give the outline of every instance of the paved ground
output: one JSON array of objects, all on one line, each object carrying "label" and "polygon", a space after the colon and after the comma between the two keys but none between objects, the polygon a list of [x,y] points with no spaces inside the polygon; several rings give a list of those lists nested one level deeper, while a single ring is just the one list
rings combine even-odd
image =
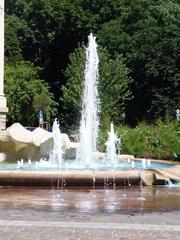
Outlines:
[{"label": "paved ground", "polygon": [[3,240],[40,240],[59,240],[99,240],[97,239],[108,240],[112,239],[115,240],[129,240],[131,239],[138,240],[142,239],[143,240],[153,239],[158,240],[167,240],[165,239],[174,240],[180,240],[180,225],[168,225],[146,224],[127,223],[103,222],[94,223],[90,222],[73,222],[49,221],[51,222],[43,221],[12,221],[0,221],[0,239]]},{"label": "paved ground", "polygon": [[20,209],[16,207],[7,210],[3,209],[0,209],[0,240],[112,240],[164,240],[180,240],[180,213],[179,211],[167,213],[153,213],[125,215],[121,214],[116,214],[100,213],[96,214],[92,213],[77,213],[73,211],[64,212],[40,210],[41,211],[30,209]]},{"label": "paved ground", "polygon": [[[14,189],[16,188],[0,189],[0,240],[112,240],[180,240],[180,210],[178,200],[180,201],[179,189],[169,189],[165,190],[157,189],[152,189],[155,193],[154,198],[152,193],[144,189],[143,195],[145,198],[145,202],[136,195],[137,190],[132,192],[126,192],[128,196],[126,197],[123,196],[124,191],[111,192],[79,192],[61,193],[55,191],[30,189]],[[125,213],[123,206],[125,206],[128,201],[129,210]],[[160,212],[157,211],[161,202],[163,207]],[[151,211],[152,205],[157,210],[153,212]],[[142,208],[141,201],[146,208]],[[164,200],[168,197],[168,201]],[[133,203],[131,205],[131,198]]]}]

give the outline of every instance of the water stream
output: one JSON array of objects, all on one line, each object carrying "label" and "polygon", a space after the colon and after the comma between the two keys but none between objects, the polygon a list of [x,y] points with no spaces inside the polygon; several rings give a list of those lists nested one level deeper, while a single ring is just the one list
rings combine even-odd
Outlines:
[{"label": "water stream", "polygon": [[62,141],[61,134],[58,122],[57,123],[57,119],[56,118],[53,124],[52,130],[53,136],[53,149],[50,155],[49,162],[52,166],[59,168],[62,168],[63,160],[63,152]]},{"label": "water stream", "polygon": [[89,40],[88,46],[86,49],[86,60],[84,76],[85,79],[84,84],[83,94],[82,109],[80,127],[80,142],[79,147],[77,151],[77,160],[84,164],[88,168],[95,157],[94,155],[97,149],[97,143],[99,123],[99,106],[98,81],[99,76],[98,72],[99,56],[98,58],[96,39],[91,33],[88,38]]}]

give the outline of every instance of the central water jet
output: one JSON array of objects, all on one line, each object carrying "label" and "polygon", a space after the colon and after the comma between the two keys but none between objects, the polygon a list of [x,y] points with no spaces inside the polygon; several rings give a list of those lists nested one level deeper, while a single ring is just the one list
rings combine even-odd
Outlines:
[{"label": "central water jet", "polygon": [[88,46],[86,49],[86,60],[84,76],[85,79],[83,92],[82,109],[80,127],[80,143],[77,152],[77,160],[87,167],[91,166],[91,162],[95,159],[95,153],[97,149],[97,143],[99,123],[99,106],[100,104],[98,90],[98,82],[99,76],[98,71],[99,59],[97,51],[96,39],[91,33],[88,37],[89,43],[88,41]]}]

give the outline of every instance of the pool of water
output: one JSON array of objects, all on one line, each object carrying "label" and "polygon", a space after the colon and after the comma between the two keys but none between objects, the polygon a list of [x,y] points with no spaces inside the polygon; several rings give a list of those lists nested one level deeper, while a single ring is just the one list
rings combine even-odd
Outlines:
[{"label": "pool of water", "polygon": [[[97,170],[104,171],[113,170],[113,166],[102,161],[98,161],[93,163],[92,165],[85,168],[79,164],[78,164],[74,161],[66,161],[63,168],[59,169],[51,165],[47,162],[39,163],[30,163],[32,164],[24,163],[22,166],[18,167],[16,163],[0,163],[0,170],[25,170],[30,171],[34,170],[38,171],[58,171],[56,170],[63,171],[78,171],[93,170]],[[172,166],[171,164],[165,163],[155,162],[151,162],[151,165],[147,165],[144,167],[141,162],[142,161],[138,160],[136,161],[135,162],[135,169],[155,169],[168,168]],[[128,161],[119,161],[117,165],[117,170],[128,170],[132,169],[131,163],[128,163]]]}]

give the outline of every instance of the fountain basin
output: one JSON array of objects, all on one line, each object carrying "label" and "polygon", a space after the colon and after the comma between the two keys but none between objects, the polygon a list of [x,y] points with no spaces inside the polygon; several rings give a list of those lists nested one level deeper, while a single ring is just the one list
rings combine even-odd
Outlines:
[{"label": "fountain basin", "polygon": [[99,186],[104,187],[105,183],[109,187],[113,186],[115,182],[115,186],[122,185],[139,185],[141,181],[143,185],[149,185],[166,184],[171,181],[180,182],[180,165],[176,165],[168,168],[156,169],[148,169],[121,170],[98,170],[90,169],[76,170],[50,169],[41,171],[39,170],[0,170],[0,185],[3,186],[53,186],[58,188],[63,187],[61,188],[72,186]]},{"label": "fountain basin", "polygon": [[[121,170],[123,171],[132,169],[131,161],[129,161],[126,159],[122,160],[122,159],[118,161],[117,167],[118,168],[114,169],[114,166],[110,163],[105,162],[101,159],[94,161],[89,167],[86,167],[82,164],[78,162],[78,163],[74,160],[66,160],[64,163],[63,168],[58,168],[54,165],[52,165],[49,161],[39,162],[29,164],[27,163],[23,163],[23,165],[18,170],[23,170],[30,171],[28,170],[51,171],[57,171],[57,168],[59,172],[64,171],[68,172],[71,171],[83,171],[85,170],[98,171],[96,170],[103,171]],[[168,168],[176,164],[173,163],[169,161],[165,161],[161,160],[157,161],[155,160],[151,160],[151,164],[150,166],[146,165],[145,168],[148,169],[155,169]],[[0,170],[17,170],[17,165],[16,163],[0,163]],[[143,169],[142,162],[142,160],[138,159],[133,159],[134,163],[134,169]]]}]

